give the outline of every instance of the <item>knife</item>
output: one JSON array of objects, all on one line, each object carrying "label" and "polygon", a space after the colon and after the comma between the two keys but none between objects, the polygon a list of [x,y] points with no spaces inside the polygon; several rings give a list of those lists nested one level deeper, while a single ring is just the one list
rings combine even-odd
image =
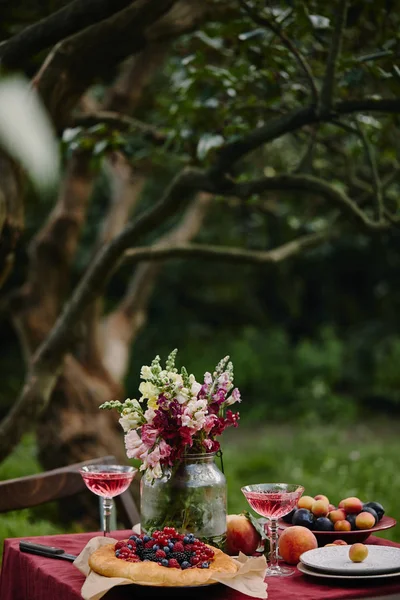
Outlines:
[{"label": "knife", "polygon": [[31,542],[26,540],[22,540],[19,545],[20,551],[38,555],[47,557],[65,560],[72,562],[78,557],[71,554],[66,553],[63,549],[51,546],[48,546]]}]

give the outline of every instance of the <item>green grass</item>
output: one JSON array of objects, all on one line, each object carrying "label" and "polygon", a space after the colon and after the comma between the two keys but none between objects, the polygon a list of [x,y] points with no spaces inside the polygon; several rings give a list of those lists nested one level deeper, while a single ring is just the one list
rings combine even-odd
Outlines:
[{"label": "green grass", "polygon": [[[305,495],[325,494],[334,505],[347,496],[356,496],[365,501],[378,501],[384,506],[386,513],[400,522],[400,469],[399,464],[400,448],[399,423],[368,423],[346,430],[337,426],[296,429],[276,426],[244,428],[226,431],[223,450],[224,466],[228,484],[228,512],[235,513],[249,509],[240,489],[242,485],[274,481],[299,483],[305,486]],[[400,542],[400,524],[381,534],[385,538]]]},{"label": "green grass", "polygon": [[[297,428],[274,425],[267,426],[243,424],[237,429],[225,431],[223,443],[224,468],[228,483],[228,513],[238,513],[249,508],[240,490],[244,484],[273,481],[300,483],[305,486],[306,495],[326,494],[334,504],[347,496],[359,496],[363,501],[374,500],[382,503],[388,514],[400,522],[400,469],[399,464],[400,448],[399,423],[388,421],[361,424],[347,429],[338,424],[329,427],[313,426]],[[54,519],[56,512],[51,506],[42,507],[0,515],[0,549],[4,538],[50,534],[78,530],[80,525],[73,522],[68,530]],[[0,476],[1,480],[35,473],[41,470],[37,460],[34,439],[27,436],[7,460],[0,465]],[[380,535],[400,543],[400,525]]]}]

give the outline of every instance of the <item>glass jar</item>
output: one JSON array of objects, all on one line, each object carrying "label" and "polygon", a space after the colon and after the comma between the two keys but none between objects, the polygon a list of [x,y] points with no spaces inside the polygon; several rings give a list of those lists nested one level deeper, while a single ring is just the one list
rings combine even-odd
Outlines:
[{"label": "glass jar", "polygon": [[223,549],[226,537],[226,523],[227,489],[225,477],[215,463],[215,452],[204,454],[188,454],[175,466],[165,471],[163,477],[149,484],[142,476],[141,483],[141,531],[151,534],[155,529],[162,529],[166,526],[172,526],[182,533],[192,533],[201,540]]}]

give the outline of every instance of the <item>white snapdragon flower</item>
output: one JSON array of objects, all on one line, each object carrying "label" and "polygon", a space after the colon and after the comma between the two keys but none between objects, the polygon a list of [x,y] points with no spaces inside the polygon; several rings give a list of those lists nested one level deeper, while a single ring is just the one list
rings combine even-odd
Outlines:
[{"label": "white snapdragon flower", "polygon": [[183,379],[181,374],[172,372],[168,372],[168,376],[169,378],[175,385],[179,386],[183,386]]},{"label": "white snapdragon flower", "polygon": [[122,411],[121,416],[119,422],[123,429],[125,433],[126,433],[132,429],[136,429],[140,425],[141,421],[141,417],[140,413],[134,410],[127,408]]},{"label": "white snapdragon flower", "polygon": [[183,387],[179,390],[179,392],[176,396],[177,401],[181,404],[187,403],[189,399],[189,391],[187,388]]},{"label": "white snapdragon flower", "polygon": [[151,378],[152,374],[151,369],[149,366],[142,366],[140,373],[140,376],[141,378],[146,380]]},{"label": "white snapdragon flower", "polygon": [[157,398],[159,394],[159,390],[155,385],[150,382],[146,381],[145,381],[140,384],[139,389],[140,393],[142,394],[143,398],[147,399],[152,400]]},{"label": "white snapdragon flower", "polygon": [[[144,478],[148,483],[152,483],[155,479],[158,479],[162,477],[162,469],[160,463],[158,463],[155,467],[151,468],[150,467],[145,470]],[[142,469],[143,465],[142,464],[141,470],[144,470]]]}]

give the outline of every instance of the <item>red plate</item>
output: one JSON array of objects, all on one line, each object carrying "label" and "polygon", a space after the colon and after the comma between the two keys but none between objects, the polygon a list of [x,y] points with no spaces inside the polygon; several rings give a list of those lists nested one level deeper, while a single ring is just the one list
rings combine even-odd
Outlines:
[{"label": "red plate", "polygon": [[[328,531],[324,532],[318,531],[313,531],[318,541],[318,546],[323,546],[336,540],[341,539],[349,544],[360,542],[364,542],[370,535],[376,532],[385,530],[393,527],[397,524],[394,518],[387,516],[383,516],[381,520],[373,527],[367,530],[339,531]],[[294,526],[287,523],[280,519],[279,522],[279,528],[284,529]]]}]

